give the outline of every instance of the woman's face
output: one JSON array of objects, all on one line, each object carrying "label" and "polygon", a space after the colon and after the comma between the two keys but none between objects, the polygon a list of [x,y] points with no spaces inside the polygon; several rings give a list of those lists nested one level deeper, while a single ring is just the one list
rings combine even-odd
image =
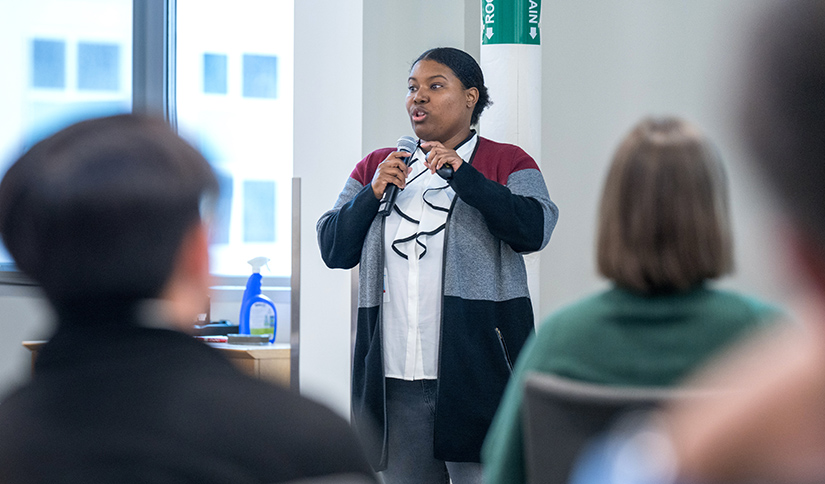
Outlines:
[{"label": "woman's face", "polygon": [[424,59],[414,65],[408,80],[408,93],[406,99],[406,105],[414,132],[422,141],[439,141],[447,147],[452,148],[465,139],[469,134],[473,109],[478,99],[478,90],[474,88],[466,89],[450,68],[434,60]]}]

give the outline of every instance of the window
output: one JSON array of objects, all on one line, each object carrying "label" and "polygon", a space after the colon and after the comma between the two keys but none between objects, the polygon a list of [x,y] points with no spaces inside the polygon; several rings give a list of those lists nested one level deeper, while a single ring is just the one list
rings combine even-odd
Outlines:
[{"label": "window", "polygon": [[274,243],[276,236],[275,228],[276,224],[276,217],[275,210],[276,202],[274,181],[256,181],[248,180],[243,182],[243,242],[248,243],[260,242],[265,243]]},{"label": "window", "polygon": [[63,89],[65,86],[65,56],[66,47],[64,41],[52,40],[34,39],[32,42],[32,79],[31,86],[34,88],[54,88]]},{"label": "window", "polygon": [[[0,176],[4,173],[11,162],[37,141],[70,124],[85,118],[131,111],[132,93],[131,79],[132,43],[132,0],[27,0],[15,2],[5,2],[0,20],[0,60],[3,66],[3,74],[0,79]],[[10,258],[4,249],[0,249],[0,271],[12,267]]]},{"label": "window", "polygon": [[177,0],[176,58],[176,114],[180,133],[189,139],[208,159],[218,174],[222,190],[212,234],[211,265],[213,273],[220,276],[248,276],[250,269],[247,261],[258,256],[270,257],[268,276],[290,276],[292,145],[292,96],[293,0],[238,0],[228,3],[224,0]]},{"label": "window", "polygon": [[[213,227],[210,267],[218,276],[248,276],[248,260],[258,256],[270,257],[270,276],[290,277],[292,145],[293,0],[171,0],[167,3],[144,0],[29,0],[7,3],[0,18],[0,55],[5,75],[0,77],[0,176],[12,160],[37,141],[80,119],[131,111],[133,92],[136,105],[168,110],[180,133],[205,154],[218,175],[222,190]],[[174,90],[155,82],[165,58],[164,50],[145,47],[163,42],[165,21],[174,23],[174,46],[174,64],[167,66]],[[133,30],[142,40],[137,46],[142,49],[135,60],[152,64],[145,74],[138,68],[133,79]],[[0,246],[0,272],[10,258]],[[169,104],[161,106],[168,93]]]},{"label": "window", "polygon": [[120,69],[119,54],[120,47],[115,44],[104,44],[81,42],[77,46],[78,72],[78,79],[77,86],[79,90],[117,91],[119,87],[119,73]]},{"label": "window", "polygon": [[273,56],[245,54],[243,56],[243,96],[253,98],[271,98],[273,99],[277,97],[277,57]]},{"label": "window", "polygon": [[204,93],[223,94],[227,94],[227,56],[222,54],[205,53],[203,58],[204,68],[203,72],[204,88]]}]

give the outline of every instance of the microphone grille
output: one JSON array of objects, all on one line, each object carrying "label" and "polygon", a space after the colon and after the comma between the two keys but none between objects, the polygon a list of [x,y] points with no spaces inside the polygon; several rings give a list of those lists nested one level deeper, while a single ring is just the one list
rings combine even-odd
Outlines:
[{"label": "microphone grille", "polygon": [[404,151],[412,153],[417,149],[418,143],[416,139],[410,136],[403,136],[397,140],[397,147],[398,151]]}]

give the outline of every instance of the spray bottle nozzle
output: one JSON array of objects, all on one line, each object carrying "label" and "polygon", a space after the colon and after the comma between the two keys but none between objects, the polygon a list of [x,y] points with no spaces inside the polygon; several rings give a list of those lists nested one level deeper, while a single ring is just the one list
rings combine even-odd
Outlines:
[{"label": "spray bottle nozzle", "polygon": [[262,256],[251,259],[247,262],[252,266],[252,273],[260,273],[261,266],[266,266],[269,271],[268,262],[269,258]]}]

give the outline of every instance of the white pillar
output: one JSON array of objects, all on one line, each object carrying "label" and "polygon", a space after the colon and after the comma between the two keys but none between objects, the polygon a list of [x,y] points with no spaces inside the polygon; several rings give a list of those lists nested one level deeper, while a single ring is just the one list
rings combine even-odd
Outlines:
[{"label": "white pillar", "polygon": [[[493,140],[519,145],[541,165],[541,111],[542,105],[541,88],[542,72],[540,34],[540,0],[481,0],[482,26],[481,66],[493,105],[481,116],[480,131],[484,136]],[[525,257],[529,288],[535,317],[539,318],[539,298],[540,254],[534,253]]]}]

